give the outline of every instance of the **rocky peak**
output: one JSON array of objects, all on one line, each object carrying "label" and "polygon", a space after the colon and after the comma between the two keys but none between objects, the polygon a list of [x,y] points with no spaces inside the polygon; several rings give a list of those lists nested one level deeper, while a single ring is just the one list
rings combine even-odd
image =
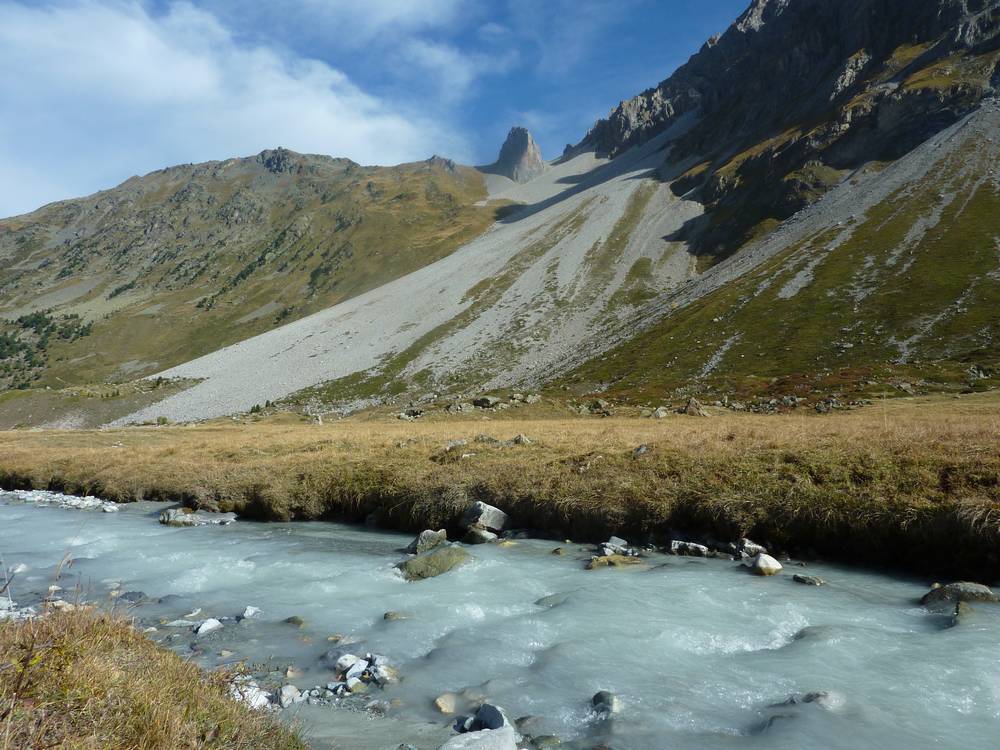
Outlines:
[{"label": "rocky peak", "polygon": [[527,128],[516,126],[510,130],[506,139],[500,150],[498,161],[483,170],[505,176],[519,183],[525,183],[541,174],[547,168],[540,150]]},{"label": "rocky peak", "polygon": [[282,147],[262,151],[257,157],[257,161],[265,167],[268,171],[276,174],[288,171],[294,166],[294,153]]}]

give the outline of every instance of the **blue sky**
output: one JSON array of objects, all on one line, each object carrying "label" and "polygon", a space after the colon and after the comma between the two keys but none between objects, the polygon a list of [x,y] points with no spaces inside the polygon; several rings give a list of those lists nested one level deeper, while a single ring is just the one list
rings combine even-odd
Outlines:
[{"label": "blue sky", "polygon": [[750,0],[297,0],[290,2],[251,0],[0,0],[0,217],[27,211],[49,201],[86,194],[164,166],[251,154],[273,145],[385,164],[420,159],[436,153],[468,163],[491,162],[511,124],[527,125],[549,159],[559,154],[566,143],[578,141],[593,122],[621,100],[661,81],[713,34],[725,30]]}]

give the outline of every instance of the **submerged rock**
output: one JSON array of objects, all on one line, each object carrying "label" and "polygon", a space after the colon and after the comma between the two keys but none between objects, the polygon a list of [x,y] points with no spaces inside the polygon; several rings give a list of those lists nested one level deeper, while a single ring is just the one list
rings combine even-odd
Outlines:
[{"label": "submerged rock", "polygon": [[453,693],[443,693],[436,698],[433,703],[436,709],[441,713],[447,715],[453,715],[457,713],[460,700],[459,696]]},{"label": "submerged rock", "polygon": [[795,574],[793,577],[793,581],[801,584],[815,586],[820,586],[825,584],[825,580],[819,577],[801,574]]},{"label": "submerged rock", "polygon": [[472,556],[461,547],[453,546],[441,547],[401,562],[396,566],[408,581],[416,581],[438,576],[451,570],[467,562]]},{"label": "submerged rock", "polygon": [[159,516],[159,522],[165,525],[179,527],[191,527],[209,525],[228,525],[236,520],[236,513],[215,513],[199,511],[192,511],[186,508],[173,508],[163,511]]},{"label": "submerged rock", "polygon": [[967,603],[960,601],[955,604],[955,608],[950,620],[949,626],[954,627],[968,623],[975,613],[974,609]]},{"label": "submerged rock", "polygon": [[599,716],[606,717],[619,713],[623,707],[620,698],[615,694],[609,691],[600,691],[592,697],[591,702],[592,707]]},{"label": "submerged rock", "polygon": [[477,525],[469,527],[462,539],[463,543],[473,545],[494,542],[499,539],[498,535],[488,530]]},{"label": "submerged rock", "polygon": [[838,710],[844,706],[846,702],[845,698],[841,694],[830,691],[813,691],[804,694],[791,696],[783,702],[772,704],[772,708],[791,706],[803,704],[813,704],[828,710]]},{"label": "submerged rock", "polygon": [[420,554],[427,552],[448,542],[446,530],[442,529],[436,531],[428,529],[421,532],[417,537],[405,550],[409,554]]},{"label": "submerged rock", "polygon": [[592,556],[586,566],[586,570],[592,570],[603,567],[624,567],[642,564],[643,561],[638,556],[617,554]]}]

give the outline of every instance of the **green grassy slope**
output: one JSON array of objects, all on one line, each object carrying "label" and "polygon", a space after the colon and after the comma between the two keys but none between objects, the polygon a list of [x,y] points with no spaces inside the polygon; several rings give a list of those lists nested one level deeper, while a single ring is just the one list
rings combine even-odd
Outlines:
[{"label": "green grassy slope", "polygon": [[563,381],[578,390],[610,385],[611,395],[644,401],[692,390],[704,394],[808,394],[832,391],[879,393],[902,381],[966,388],[1000,384],[1000,186],[985,142],[970,142],[919,183],[906,186],[848,225],[828,227],[742,277],[670,315],[619,348],[583,366]]},{"label": "green grassy slope", "polygon": [[[119,187],[86,198],[49,205],[31,214],[0,221],[0,263],[8,270],[0,279],[0,338],[6,345],[0,356],[0,387],[51,385],[125,379],[150,374],[347,299],[443,257],[490,226],[495,208],[477,204],[487,196],[480,174],[442,159],[392,167],[363,167],[346,160],[276,150],[250,158],[175,167],[128,180]],[[50,311],[53,333],[44,338],[15,318],[37,311]],[[78,315],[85,331],[58,332],[74,327],[68,315]]]}]

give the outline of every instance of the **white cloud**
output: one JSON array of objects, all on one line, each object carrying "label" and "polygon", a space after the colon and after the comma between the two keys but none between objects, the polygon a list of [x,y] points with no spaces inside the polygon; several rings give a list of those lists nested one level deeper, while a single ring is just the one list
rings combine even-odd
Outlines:
[{"label": "white cloud", "polygon": [[[215,16],[185,3],[174,4],[157,16],[135,2],[71,0],[40,8],[0,1],[0,216],[29,210],[46,201],[80,195],[117,183],[131,174],[178,163],[250,154],[279,144],[296,150],[345,156],[364,163],[395,163],[442,153],[461,159],[468,155],[463,140],[425,115],[389,104],[360,90],[343,73],[324,63],[295,56],[265,46],[240,44]],[[336,6],[371,9],[376,23],[409,26],[425,23],[414,6],[438,9],[443,19],[458,0],[428,0],[427,4],[388,0],[369,0],[363,3],[329,3]]]},{"label": "white cloud", "polygon": [[476,81],[485,76],[506,73],[516,65],[518,58],[517,50],[513,49],[489,54],[469,53],[448,44],[413,38],[402,48],[402,57],[407,64],[416,68],[403,68],[410,70],[411,76],[420,76],[437,87],[439,96],[444,104],[453,104],[465,96]]}]

